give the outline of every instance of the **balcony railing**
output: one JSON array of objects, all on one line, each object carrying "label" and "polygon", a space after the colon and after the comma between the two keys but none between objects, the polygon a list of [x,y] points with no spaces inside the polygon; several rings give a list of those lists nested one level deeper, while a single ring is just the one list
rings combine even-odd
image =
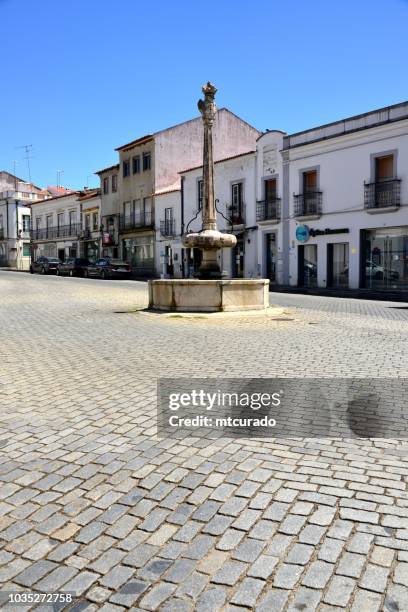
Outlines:
[{"label": "balcony railing", "polygon": [[401,179],[392,179],[384,181],[364,184],[364,205],[365,209],[370,209],[394,207],[400,207],[400,187]]},{"label": "balcony railing", "polygon": [[300,194],[294,195],[294,216],[296,217],[311,216],[322,215],[322,191],[311,191]]},{"label": "balcony railing", "polygon": [[164,220],[160,220],[160,232],[162,236],[166,237],[170,237],[175,236],[175,220],[173,219],[168,219]]},{"label": "balcony railing", "polygon": [[134,229],[153,227],[153,215],[150,211],[138,214],[130,215],[120,215],[119,222],[119,228],[121,232]]},{"label": "balcony railing", "polygon": [[38,228],[30,230],[30,238],[33,240],[41,240],[61,238],[72,237],[78,237],[81,230],[81,223],[73,223],[73,224],[54,227]]},{"label": "balcony railing", "polygon": [[274,220],[280,220],[281,216],[281,198],[272,198],[267,200],[257,202],[256,211],[256,219],[259,223],[261,221]]},{"label": "balcony railing", "polygon": [[227,208],[227,216],[229,220],[231,226],[236,225],[243,225],[245,222],[244,205],[243,204],[239,205],[229,205]]}]

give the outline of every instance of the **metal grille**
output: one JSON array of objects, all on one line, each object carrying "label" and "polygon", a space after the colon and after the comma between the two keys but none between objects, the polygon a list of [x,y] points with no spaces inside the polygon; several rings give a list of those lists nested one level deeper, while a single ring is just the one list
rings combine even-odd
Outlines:
[{"label": "metal grille", "polygon": [[310,191],[302,194],[294,195],[294,216],[297,217],[312,215],[320,215],[322,212],[322,191]]},{"label": "metal grille", "polygon": [[400,187],[401,179],[393,179],[379,182],[367,183],[364,184],[364,207],[367,209],[394,207],[400,206]]},{"label": "metal grille", "polygon": [[280,220],[281,216],[281,198],[273,198],[266,200],[257,202],[256,211],[256,217],[257,221],[276,220]]}]

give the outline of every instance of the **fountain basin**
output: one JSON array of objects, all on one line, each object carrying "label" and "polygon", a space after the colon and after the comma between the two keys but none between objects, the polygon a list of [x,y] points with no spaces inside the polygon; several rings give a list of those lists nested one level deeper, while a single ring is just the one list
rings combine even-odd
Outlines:
[{"label": "fountain basin", "polygon": [[201,232],[188,234],[184,237],[183,242],[184,246],[192,248],[199,248],[203,250],[217,250],[223,248],[231,248],[235,246],[237,242],[235,235],[220,232],[217,230],[205,230]]},{"label": "fountain basin", "polygon": [[149,308],[160,311],[187,312],[225,312],[232,311],[265,310],[269,307],[269,279],[221,279],[217,280],[179,279],[166,279],[164,280],[152,280],[148,282],[149,292]]}]

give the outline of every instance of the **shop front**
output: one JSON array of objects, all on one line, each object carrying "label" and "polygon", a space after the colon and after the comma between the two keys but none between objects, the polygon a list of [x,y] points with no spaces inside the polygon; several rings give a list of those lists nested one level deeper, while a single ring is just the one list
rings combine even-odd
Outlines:
[{"label": "shop front", "polygon": [[154,259],[154,236],[151,234],[149,235],[123,237],[122,242],[122,256],[123,260],[129,263],[131,267],[133,275],[139,277],[151,277],[155,276]]},{"label": "shop front", "polygon": [[379,290],[408,291],[408,226],[392,227],[361,230],[361,288]]}]

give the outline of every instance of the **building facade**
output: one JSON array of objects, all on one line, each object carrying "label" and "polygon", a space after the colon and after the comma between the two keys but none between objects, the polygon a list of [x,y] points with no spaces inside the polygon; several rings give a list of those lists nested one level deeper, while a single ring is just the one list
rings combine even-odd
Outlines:
[{"label": "building facade", "polygon": [[[180,208],[181,180],[179,172],[186,167],[195,167],[202,163],[203,129],[201,116],[178,125],[144,136],[117,148],[119,164],[97,172],[101,181],[101,214],[103,229],[103,254],[122,258],[131,265],[133,273],[136,277],[150,277],[162,274],[163,262],[155,240],[171,236],[162,236],[159,223],[164,220],[156,210],[170,193],[177,194],[178,204],[173,206],[175,214],[181,214]],[[219,109],[217,113],[214,132],[214,159],[220,159],[253,150],[260,132],[226,109]],[[180,232],[183,230],[180,219]],[[173,235],[172,242],[178,239]],[[161,230],[166,231],[164,224]],[[180,259],[176,267],[180,267]]]},{"label": "building facade", "polygon": [[26,182],[11,174],[3,171],[0,175],[0,266],[9,267],[28,271],[30,264],[30,203],[44,197],[44,191],[31,183]]},{"label": "building facade", "polygon": [[31,256],[35,259],[41,256],[56,257],[62,261],[69,257],[88,257],[92,259],[99,256],[100,250],[101,225],[100,220],[100,196],[99,189],[82,190],[84,191],[73,191],[62,195],[31,203]]},{"label": "building facade", "polygon": [[308,288],[357,289],[396,292],[408,289],[408,102],[382,109],[299,133],[284,137],[282,154],[289,169],[289,232],[284,247],[288,260],[290,285]]}]

